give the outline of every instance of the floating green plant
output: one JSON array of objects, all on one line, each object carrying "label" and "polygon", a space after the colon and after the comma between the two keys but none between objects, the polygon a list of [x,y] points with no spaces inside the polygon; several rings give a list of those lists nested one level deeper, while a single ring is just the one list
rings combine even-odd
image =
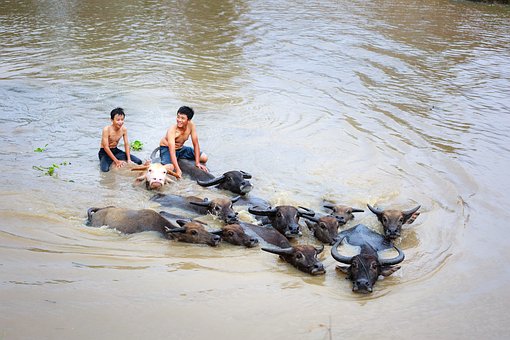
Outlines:
[{"label": "floating green plant", "polygon": [[133,141],[130,145],[130,146],[134,151],[138,151],[142,150],[143,146],[143,143],[141,141],[137,140]]},{"label": "floating green plant", "polygon": [[35,149],[34,148],[34,152],[41,152],[45,151],[47,146],[49,145],[47,144],[46,143],[44,147],[39,147]]}]

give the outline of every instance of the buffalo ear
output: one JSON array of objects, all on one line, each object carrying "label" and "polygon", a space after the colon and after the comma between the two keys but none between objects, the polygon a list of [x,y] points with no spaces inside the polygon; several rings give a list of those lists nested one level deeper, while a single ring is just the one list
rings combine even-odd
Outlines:
[{"label": "buffalo ear", "polygon": [[382,268],[380,275],[387,277],[388,276],[392,274],[401,268],[400,266],[392,266],[390,267],[386,267]]},{"label": "buffalo ear", "polygon": [[410,216],[405,222],[405,223],[410,224],[412,224],[415,220],[420,214],[420,212],[416,212]]},{"label": "buffalo ear", "polygon": [[336,270],[340,271],[344,273],[349,274],[349,270],[350,266],[343,266],[337,265],[336,268]]}]

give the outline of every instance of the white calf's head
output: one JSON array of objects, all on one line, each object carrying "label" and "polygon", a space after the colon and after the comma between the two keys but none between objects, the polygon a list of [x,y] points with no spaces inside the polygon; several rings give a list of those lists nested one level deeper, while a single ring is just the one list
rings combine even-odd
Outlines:
[{"label": "white calf's head", "polygon": [[153,163],[151,164],[147,164],[140,167],[133,168],[132,171],[143,171],[143,174],[136,178],[135,183],[136,185],[145,181],[147,189],[152,190],[158,190],[162,188],[165,184],[172,181],[168,175],[173,175],[173,172],[168,170],[163,164],[159,163]]}]

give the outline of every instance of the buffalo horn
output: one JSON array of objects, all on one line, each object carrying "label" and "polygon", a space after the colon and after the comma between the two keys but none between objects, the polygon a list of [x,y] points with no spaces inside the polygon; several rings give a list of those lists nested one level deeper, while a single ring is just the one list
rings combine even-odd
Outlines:
[{"label": "buffalo horn", "polygon": [[337,247],[339,246],[345,237],[345,236],[340,239],[332,246],[331,250],[331,254],[334,259],[339,262],[346,264],[351,264],[353,257],[354,256],[347,256],[341,255],[338,251]]},{"label": "buffalo horn", "polygon": [[324,205],[323,206],[323,207],[333,210],[335,209],[335,206],[331,204],[326,204]]},{"label": "buffalo horn", "polygon": [[277,210],[276,208],[270,208],[263,210],[258,210],[255,208],[261,208],[257,206],[253,207],[249,207],[248,210],[251,214],[262,216],[271,216],[276,214]]},{"label": "buffalo horn", "polygon": [[232,198],[231,201],[233,203],[237,202],[240,198],[242,196],[239,195],[237,196]]},{"label": "buffalo horn", "polygon": [[186,228],[182,227],[180,228],[166,228],[166,231],[169,233],[182,233],[186,232]]},{"label": "buffalo horn", "polygon": [[369,204],[367,204],[367,206],[374,214],[379,215],[383,213],[383,211],[379,209],[373,207]]},{"label": "buffalo horn", "polygon": [[364,212],[364,210],[362,209],[356,208],[352,208],[352,211],[353,213],[358,212]]},{"label": "buffalo horn", "polygon": [[149,165],[142,165],[140,166],[136,166],[132,168],[131,167],[131,171],[144,171],[148,169],[149,167]]},{"label": "buffalo horn", "polygon": [[314,216],[315,214],[316,213],[312,210],[301,206],[298,206],[299,209],[303,209],[300,211],[298,209],[298,214],[300,217],[309,216]]},{"label": "buffalo horn", "polygon": [[418,205],[418,206],[414,208],[407,211],[405,211],[404,210],[403,215],[408,216],[409,216],[415,213],[421,206],[422,205]]},{"label": "buffalo horn", "polygon": [[322,244],[318,247],[315,247],[316,253],[317,254],[323,253],[322,252],[324,249],[324,244]]},{"label": "buffalo horn", "polygon": [[215,185],[222,183],[225,179],[225,177],[223,174],[222,176],[208,180],[197,180],[197,183],[202,186],[207,187]]},{"label": "buffalo horn", "polygon": [[393,247],[398,251],[398,255],[394,258],[390,259],[383,259],[379,258],[379,262],[381,265],[382,266],[386,266],[395,265],[403,261],[405,257],[404,253],[398,248],[397,247]]},{"label": "buffalo horn", "polygon": [[306,219],[310,220],[317,223],[319,222],[319,219],[315,217],[308,215],[303,215],[302,217]]},{"label": "buffalo horn", "polygon": [[210,207],[211,203],[206,197],[202,202],[197,202],[191,201],[189,202],[190,204],[199,206],[204,207]]},{"label": "buffalo horn", "polygon": [[280,255],[289,255],[293,253],[293,248],[291,247],[287,247],[289,248],[261,248],[261,250],[275,254]]},{"label": "buffalo horn", "polygon": [[240,171],[240,172],[242,175],[244,179],[251,179],[252,177],[252,175],[244,171]]}]

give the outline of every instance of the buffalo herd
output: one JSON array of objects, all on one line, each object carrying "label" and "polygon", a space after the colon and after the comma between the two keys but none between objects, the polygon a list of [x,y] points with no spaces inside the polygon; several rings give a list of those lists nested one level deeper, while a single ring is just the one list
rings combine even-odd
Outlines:
[{"label": "buffalo herd", "polygon": [[[189,179],[196,181],[200,186],[215,188],[235,194],[213,199],[157,193],[150,199],[162,206],[182,209],[189,212],[191,216],[176,215],[165,211],[157,212],[151,209],[129,209],[110,206],[101,208],[90,208],[87,212],[87,225],[95,227],[106,226],[128,234],[146,231],[156,231],[166,238],[182,242],[217,246],[222,242],[252,248],[261,245],[261,250],[277,255],[283,260],[299,270],[312,275],[321,275],[325,273],[325,267],[317,257],[325,248],[324,244],[331,245],[331,256],[341,264],[335,268],[347,274],[347,278],[352,282],[353,291],[359,293],[370,293],[379,276],[389,276],[400,268],[399,264],[404,260],[404,252],[393,243],[401,236],[402,225],[412,223],[419,214],[420,206],[404,211],[393,209],[380,209],[367,204],[370,211],[376,215],[383,228],[383,235],[362,224],[342,230],[344,225],[354,219],[354,214],[365,210],[343,205],[324,204],[327,213],[320,216],[307,207],[286,205],[272,206],[265,200],[250,196],[250,192],[253,187],[249,180],[253,176],[243,171],[229,171],[220,176],[215,176],[198,169],[192,161],[179,160],[180,167]],[[154,160],[131,170],[143,172],[135,179],[135,184],[145,182],[147,189],[160,191],[165,185],[174,181],[169,177],[176,175]],[[251,223],[240,220],[233,206],[237,202],[244,205],[257,222]],[[204,223],[194,218],[206,214],[213,214],[221,223],[221,229],[212,230]],[[312,242],[302,239],[301,218],[314,238]],[[353,247],[357,250],[355,255],[347,255],[346,250]],[[394,253],[390,258],[386,253]]]}]

